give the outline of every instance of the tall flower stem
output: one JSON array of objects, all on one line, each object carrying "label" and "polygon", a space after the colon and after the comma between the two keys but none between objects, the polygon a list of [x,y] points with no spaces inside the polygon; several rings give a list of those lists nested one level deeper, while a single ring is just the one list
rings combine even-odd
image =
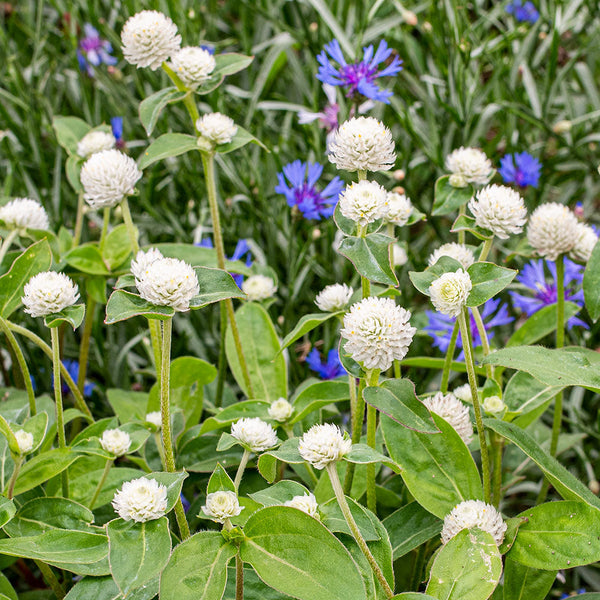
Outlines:
[{"label": "tall flower stem", "polygon": [[81,238],[82,231],[83,225],[83,220],[85,204],[82,191],[78,196],[78,200],[76,218],[74,229],[73,242],[73,246],[75,247],[79,245]]},{"label": "tall flower stem", "polygon": [[[367,506],[375,515],[377,506],[376,491],[376,463],[371,463],[366,465],[367,495]],[[376,440],[377,418],[377,412],[374,406],[367,405],[367,443],[371,448],[375,449]],[[368,387],[375,387],[378,385],[379,369],[373,369],[366,377]]]},{"label": "tall flower stem", "polygon": [[14,466],[12,475],[7,486],[7,497],[9,500],[13,498],[14,489],[17,478],[21,467],[23,462],[23,457],[24,456],[20,455],[14,458]]},{"label": "tall flower stem", "polygon": [[492,247],[493,241],[493,237],[486,239],[479,257],[478,262],[482,262],[486,260]]},{"label": "tall flower stem", "polygon": [[114,462],[114,459],[108,459],[105,464],[103,472],[97,485],[89,505],[89,509],[92,511],[97,501],[105,482],[111,468]]},{"label": "tall flower stem", "polygon": [[243,563],[239,554],[239,552],[236,556],[236,593],[235,600],[243,600],[244,596],[244,578]]},{"label": "tall flower stem", "polygon": [[[458,243],[463,244],[465,243],[465,231],[461,229],[458,233]],[[459,216],[462,216],[466,214],[466,204],[464,204],[460,206],[459,212]]]},{"label": "tall flower stem", "polygon": [[248,450],[244,449],[244,452],[236,473],[234,481],[234,485],[236,492],[238,491],[243,475],[251,454]]},{"label": "tall flower stem", "polygon": [[[54,390],[56,410],[56,418],[58,438],[58,444],[61,449],[66,448],[66,441],[64,419],[62,397],[61,383],[59,335],[59,327],[50,327],[51,334],[53,365],[53,372]],[[63,497],[68,498],[69,491],[67,471],[65,470],[61,473],[62,485],[62,489]]]},{"label": "tall flower stem", "polygon": [[99,243],[99,248],[101,255],[104,253],[104,249],[110,221],[110,212],[111,208],[106,206],[103,210],[103,222],[100,240]]},{"label": "tall flower stem", "polygon": [[220,342],[218,362],[218,371],[216,391],[214,404],[216,408],[220,408],[222,404],[226,372],[226,348],[225,344],[226,340],[226,332],[228,316],[227,315],[227,309],[224,303],[219,303],[220,317]]},{"label": "tall flower stem", "polygon": [[[489,341],[483,320],[479,311],[477,307],[472,307],[471,312],[475,321],[478,332],[480,336],[484,356],[488,356],[490,353],[490,348]],[[494,377],[494,369],[492,365],[486,365],[486,376],[490,379]]]},{"label": "tall flower stem", "polygon": [[[355,444],[359,443],[362,435],[365,407],[365,401],[363,397],[363,391],[366,383],[364,378],[361,378],[359,382],[358,392],[356,398],[356,409],[352,417],[352,431],[351,435],[352,443]],[[353,478],[355,470],[355,463],[347,463],[343,490],[345,494],[350,494],[352,487]]]},{"label": "tall flower stem", "polygon": [[6,254],[12,243],[18,234],[18,230],[14,229],[7,235],[3,242],[0,246],[0,264],[1,264]]},{"label": "tall flower stem", "polygon": [[123,221],[126,227],[130,241],[132,251],[134,258],[140,248],[138,241],[137,231],[133,222],[127,198],[124,198],[121,203],[121,207],[122,211]]},{"label": "tall flower stem", "polygon": [[65,592],[53,571],[52,571],[50,566],[39,560],[34,560],[35,564],[39,568],[41,573],[43,577],[51,588],[55,595],[58,600],[62,600],[65,596]]},{"label": "tall flower stem", "polygon": [[326,467],[336,498],[345,519],[357,544],[368,562],[375,576],[381,585],[388,599],[392,598],[394,594],[374,556],[373,556],[354,519],[343,491],[336,468],[336,462],[331,462]]},{"label": "tall flower stem", "polygon": [[493,458],[493,476],[492,497],[494,506],[498,508],[501,500],[502,492],[502,459],[503,455],[504,439],[499,435],[494,433],[492,436]]},{"label": "tall flower stem", "polygon": [[77,386],[81,393],[83,394],[87,372],[87,368],[93,325],[96,302],[91,295],[89,295],[86,302],[85,318],[79,354],[78,369]]},{"label": "tall flower stem", "polygon": [[458,336],[459,330],[459,324],[457,319],[454,325],[451,336],[448,348],[447,349],[442,374],[441,384],[440,388],[442,393],[446,394],[448,390],[449,376],[454,356]]}]

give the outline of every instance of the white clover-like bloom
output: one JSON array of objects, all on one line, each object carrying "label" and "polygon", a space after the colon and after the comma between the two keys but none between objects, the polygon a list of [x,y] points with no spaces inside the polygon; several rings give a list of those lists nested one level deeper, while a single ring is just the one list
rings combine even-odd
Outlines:
[{"label": "white clover-like bloom", "polygon": [[116,138],[110,133],[105,131],[97,130],[95,131],[91,131],[85,135],[83,137],[78,143],[77,148],[77,154],[83,158],[88,158],[94,154],[105,150],[109,150],[114,148],[116,144]]},{"label": "white clover-like bloom", "polygon": [[445,273],[433,282],[429,288],[429,292],[432,303],[437,311],[452,317],[457,317],[460,313],[467,300],[472,287],[472,283],[468,273],[459,268],[456,272],[449,272]]},{"label": "white clover-like bloom", "polygon": [[455,395],[451,393],[445,394],[438,392],[433,396],[425,398],[423,402],[428,409],[445,420],[454,428],[466,445],[472,441],[473,435],[473,427],[470,418],[468,407],[461,403]]},{"label": "white clover-like bloom", "polygon": [[320,470],[326,467],[330,463],[338,461],[348,454],[352,448],[352,442],[350,438],[345,438],[343,433],[336,425],[329,423],[313,425],[303,436],[299,441],[298,450],[303,459],[313,465],[316,469]]},{"label": "white clover-like bloom", "polygon": [[339,205],[342,215],[358,223],[359,225],[364,226],[385,216],[387,212],[387,193],[385,189],[376,182],[364,180],[363,181],[352,183],[346,187],[339,197]]},{"label": "white clover-like bloom", "polygon": [[214,144],[218,145],[230,143],[239,129],[231,118],[218,112],[215,112],[204,115],[196,121],[196,127],[200,134]]},{"label": "white clover-like bloom", "polygon": [[165,258],[157,248],[151,248],[147,251],[139,250],[130,266],[130,270],[136,279],[142,279],[149,266],[156,261]]},{"label": "white clover-like bloom", "polygon": [[409,324],[411,313],[398,305],[390,298],[369,297],[353,305],[348,313],[344,316],[343,327],[340,333],[347,341],[344,348],[352,357],[356,361],[360,363],[367,369],[378,369],[385,371],[391,366],[394,360],[402,360],[406,354],[417,330]]},{"label": "white clover-like bloom", "polygon": [[124,483],[121,489],[115,493],[112,503],[114,509],[122,519],[129,521],[144,522],[157,519],[165,515],[167,507],[167,490],[166,486],[159,484],[156,480],[142,477]]},{"label": "white clover-like bloom", "polygon": [[338,169],[351,172],[360,171],[369,171],[374,172],[392,169],[396,159],[394,142],[392,136],[391,131],[374,117],[361,117],[353,118],[343,123],[334,134],[328,149],[330,162],[334,163]]},{"label": "white clover-like bloom", "polygon": [[394,244],[392,247],[392,263],[394,268],[402,266],[408,262],[408,256],[405,249],[399,244]]},{"label": "white clover-like bloom", "polygon": [[570,253],[571,258],[582,262],[586,262],[589,260],[598,240],[598,236],[592,227],[583,223],[578,223],[578,238],[573,248]]},{"label": "white clover-like bloom", "polygon": [[462,265],[464,269],[468,269],[475,261],[473,252],[463,244],[453,242],[444,244],[435,250],[430,256],[428,260],[429,266],[433,266],[440,258],[442,256],[448,256],[458,261]]},{"label": "white clover-like bloom", "polygon": [[280,398],[271,404],[268,410],[269,417],[279,422],[283,422],[287,421],[292,414],[294,410],[293,406],[284,398]]},{"label": "white clover-like bloom", "polygon": [[206,503],[201,508],[205,515],[220,523],[224,523],[226,519],[239,515],[244,508],[240,506],[237,496],[233,491],[219,491],[207,494]]},{"label": "white clover-like bloom", "polygon": [[180,48],[181,42],[181,37],[178,33],[177,27],[170,18],[160,12],[151,10],[144,10],[129,18],[126,22],[121,33],[121,39],[123,46],[123,53],[126,60],[137,67],[148,67],[152,70],[156,70]]},{"label": "white clover-like bloom", "polygon": [[462,530],[476,527],[490,534],[498,546],[502,544],[507,527],[500,514],[495,507],[480,500],[469,500],[457,504],[453,510],[445,517],[441,536],[442,544],[445,544]]},{"label": "white clover-like bloom", "polygon": [[446,157],[446,168],[451,174],[455,176],[454,180],[449,182],[455,187],[463,187],[468,183],[483,185],[487,183],[493,174],[492,164],[483,151],[476,148],[468,147],[460,147]]},{"label": "white clover-like bloom", "polygon": [[464,402],[472,404],[473,403],[473,399],[470,386],[468,383],[466,383],[454,389],[452,393],[460,400]]},{"label": "white clover-like bloom", "polygon": [[537,254],[549,260],[554,261],[562,254],[570,252],[576,245],[580,234],[579,223],[572,211],[563,204],[553,202],[543,204],[536,208],[530,217],[527,231],[528,241]]},{"label": "white clover-like bloom", "polygon": [[162,426],[162,421],[161,412],[159,411],[153,411],[151,412],[146,414],[145,417],[145,421],[155,426],[156,427],[161,428]]},{"label": "white clover-like bloom", "polygon": [[184,47],[171,56],[171,68],[177,75],[187,88],[194,90],[209,79],[216,66],[216,62],[214,56],[206,50],[200,47]]},{"label": "white clover-like bloom", "polygon": [[102,151],[94,154],[83,164],[80,174],[80,180],[84,190],[84,199],[94,209],[113,207],[129,195],[134,193],[136,183],[142,177],[142,173],[138,168],[135,160],[117,149]]},{"label": "white clover-like bloom", "polygon": [[506,405],[499,396],[490,396],[485,398],[482,405],[485,412],[492,414],[500,413],[504,411],[506,407]]},{"label": "white clover-like bloom", "polygon": [[387,192],[387,212],[385,216],[385,222],[398,226],[402,226],[406,225],[413,211],[413,206],[410,200],[406,195],[393,192]]},{"label": "white clover-like bloom", "polygon": [[32,434],[22,429],[14,432],[14,435],[17,441],[18,446],[20,455],[24,455],[30,452],[33,448],[33,443],[34,439]]},{"label": "white clover-like bloom", "polygon": [[242,284],[242,291],[248,296],[248,300],[253,301],[259,301],[267,299],[271,297],[276,293],[277,289],[272,278],[260,274],[251,276],[245,279]]},{"label": "white clover-like bloom", "polygon": [[75,304],[79,297],[78,286],[65,274],[52,271],[46,271],[38,274],[32,277],[24,287],[22,301],[25,308],[25,312],[34,317],[44,317],[61,311],[66,308]]},{"label": "white clover-like bloom", "polygon": [[141,279],[136,279],[136,286],[141,297],[151,303],[157,305],[170,307],[177,311],[181,312],[189,310],[191,298],[199,294],[199,282],[193,267],[181,260],[173,258],[163,258],[154,261],[146,267]]},{"label": "white clover-like bloom", "polygon": [[44,208],[38,201],[27,198],[16,198],[0,207],[0,220],[4,222],[7,227],[11,229],[35,229],[48,230],[50,225],[48,216]]},{"label": "white clover-like bloom", "polygon": [[113,429],[108,429],[104,431],[100,439],[100,444],[104,450],[113,454],[117,457],[120,456],[125,455],[131,446],[132,441],[128,433],[117,428]]},{"label": "white clover-like bloom", "polygon": [[475,218],[476,226],[489,230],[500,239],[507,239],[510,234],[520,234],[527,219],[527,211],[522,198],[518,192],[511,188],[494,184],[487,186],[478,192],[475,197],[470,200],[468,206]]},{"label": "white clover-like bloom", "polygon": [[325,312],[336,312],[345,308],[349,302],[354,291],[353,289],[345,284],[333,284],[327,286],[316,296],[315,303],[319,309]]},{"label": "white clover-like bloom", "polygon": [[318,512],[318,504],[315,497],[312,493],[294,496],[292,499],[285,502],[283,506],[289,506],[298,509],[315,518],[320,521],[320,516]]},{"label": "white clover-like bloom", "polygon": [[276,432],[270,424],[257,417],[251,418],[245,417],[232,424],[231,429],[231,435],[253,452],[258,453],[274,447],[279,443]]}]

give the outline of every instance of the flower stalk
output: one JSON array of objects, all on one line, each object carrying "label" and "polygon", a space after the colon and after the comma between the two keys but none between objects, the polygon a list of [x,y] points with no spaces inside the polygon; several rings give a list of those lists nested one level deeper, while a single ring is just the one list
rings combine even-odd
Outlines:
[{"label": "flower stalk", "polygon": [[244,449],[243,455],[237,470],[234,481],[234,485],[236,493],[238,492],[239,488],[243,475],[251,454],[247,449]]},{"label": "flower stalk", "polygon": [[89,505],[89,509],[92,511],[97,501],[105,482],[109,472],[114,462],[114,459],[108,459],[105,464],[103,472],[97,485]]},{"label": "flower stalk", "polygon": [[[63,449],[66,448],[66,440],[64,419],[61,384],[61,375],[60,368],[61,364],[60,355],[60,347],[58,327],[50,327],[51,335],[53,364],[53,373],[54,389],[56,412],[56,417],[59,448]],[[67,470],[63,470],[61,474],[62,488],[63,497],[68,498],[69,490]]]},{"label": "flower stalk", "polygon": [[18,229],[13,229],[5,238],[3,242],[0,246],[0,264],[1,264],[7,252],[15,239],[18,235]]}]

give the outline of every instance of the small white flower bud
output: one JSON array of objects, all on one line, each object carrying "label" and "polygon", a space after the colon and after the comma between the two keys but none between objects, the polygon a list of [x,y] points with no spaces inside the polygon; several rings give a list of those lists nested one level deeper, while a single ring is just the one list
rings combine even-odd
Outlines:
[{"label": "small white flower bud", "polygon": [[452,317],[457,317],[465,305],[472,287],[472,283],[469,274],[461,269],[454,272],[445,273],[430,285],[429,292],[432,303],[437,311]]},{"label": "small white flower bud", "polygon": [[30,452],[33,448],[33,443],[34,439],[32,434],[21,429],[14,433],[19,449],[19,454],[24,455]]},{"label": "small white flower bud", "polygon": [[348,454],[352,448],[352,442],[350,438],[345,438],[341,430],[334,424],[327,423],[315,425],[308,430],[299,441],[298,449],[301,456],[318,470],[325,468],[328,464],[338,461]]},{"label": "small white flower bud", "polygon": [[117,428],[113,429],[108,429],[104,431],[100,439],[100,444],[104,450],[113,454],[118,457],[126,454],[132,443],[129,434]]},{"label": "small white flower bud", "polygon": [[233,491],[218,491],[217,492],[209,493],[206,498],[206,503],[201,508],[205,515],[219,523],[224,523],[226,519],[239,515],[244,508],[240,506],[237,496]]},{"label": "small white flower bud", "polygon": [[24,287],[22,301],[25,308],[25,312],[34,317],[44,317],[61,311],[66,308],[75,304],[79,297],[78,288],[68,276],[62,273],[51,271],[40,273],[32,277]]},{"label": "small white flower bud", "polygon": [[487,157],[484,152],[476,148],[468,147],[460,147],[446,157],[446,169],[453,175],[457,176],[453,182],[451,177],[450,184],[454,187],[463,187],[467,183],[472,183],[482,185],[487,184],[493,173],[491,161]]},{"label": "small white flower bud", "polygon": [[433,266],[440,258],[442,256],[448,256],[458,261],[462,265],[464,269],[468,269],[475,261],[473,252],[463,244],[452,242],[442,245],[431,254],[428,260],[429,266]]},{"label": "small white flower bud", "polygon": [[354,290],[345,284],[333,284],[325,287],[317,296],[315,300],[315,303],[319,309],[325,312],[336,312],[345,308],[349,302],[353,294]]},{"label": "small white flower bud", "polygon": [[433,396],[425,398],[423,402],[428,409],[448,422],[457,432],[467,446],[472,440],[473,436],[473,430],[468,407],[464,405],[451,393],[445,394],[438,392]]},{"label": "small white flower bud", "polygon": [[320,516],[318,512],[318,505],[315,496],[311,493],[307,494],[294,496],[291,500],[286,501],[283,505],[296,508],[317,519],[320,520]]},{"label": "small white flower bud", "polygon": [[256,453],[262,452],[275,446],[279,443],[276,432],[271,425],[263,421],[259,417],[251,418],[245,417],[234,423],[231,428],[231,435],[252,451]]},{"label": "small white flower bud", "polygon": [[145,416],[145,421],[151,424],[160,429],[162,427],[162,423],[161,412],[159,411],[152,411],[154,412],[147,413]]},{"label": "small white flower bud", "polygon": [[572,130],[572,125],[571,121],[567,120],[561,120],[556,123],[552,128],[554,133],[561,134],[567,133]]},{"label": "small white flower bud", "polygon": [[394,244],[392,247],[392,263],[394,268],[399,267],[405,265],[408,261],[408,256],[404,248],[399,244]]},{"label": "small white flower bud", "polygon": [[157,519],[161,517],[165,514],[167,507],[167,488],[153,479],[148,479],[144,477],[125,482],[120,490],[116,492],[112,502],[113,507],[120,517],[127,521],[145,522]]},{"label": "small white flower bud", "polygon": [[110,133],[105,131],[97,130],[95,131],[91,131],[85,135],[83,137],[78,143],[77,148],[77,154],[81,157],[86,159],[98,152],[113,149],[116,144],[116,138]]},{"label": "small white flower bud", "polygon": [[491,414],[495,414],[503,412],[506,408],[505,404],[499,396],[490,396],[485,398],[482,405],[485,412]]},{"label": "small white flower bud", "polygon": [[271,297],[276,293],[277,289],[272,278],[262,275],[254,275],[245,279],[242,284],[242,291],[248,296],[248,300],[253,301],[259,301],[267,299]]},{"label": "small white flower bud", "polygon": [[217,112],[204,115],[196,121],[196,127],[200,134],[214,144],[218,145],[230,143],[237,132],[238,128],[230,117]]},{"label": "small white flower bud", "polygon": [[500,514],[494,506],[485,503],[479,500],[469,500],[460,503],[445,517],[441,536],[442,544],[445,544],[462,530],[476,527],[490,534],[499,547],[502,543],[507,527]]},{"label": "small white flower bud", "polygon": [[194,90],[209,79],[216,66],[216,62],[214,57],[211,53],[204,49],[199,47],[184,47],[172,55],[171,60],[171,68],[177,75],[187,88]]},{"label": "small white flower bud", "polygon": [[572,259],[587,263],[589,260],[598,240],[598,236],[592,227],[583,223],[578,223],[577,229],[578,231],[578,238],[573,248],[569,254]]},{"label": "small white flower bud", "polygon": [[406,197],[406,195],[393,192],[389,192],[387,195],[387,212],[384,218],[385,222],[398,226],[402,226],[406,225],[413,211],[413,207],[410,199]]},{"label": "small white flower bud", "polygon": [[472,404],[473,400],[470,386],[468,383],[458,387],[453,390],[453,394],[460,400],[464,402]]},{"label": "small white flower bud", "polygon": [[292,405],[284,398],[280,398],[271,404],[268,410],[269,417],[279,422],[286,422],[293,413],[294,409]]}]

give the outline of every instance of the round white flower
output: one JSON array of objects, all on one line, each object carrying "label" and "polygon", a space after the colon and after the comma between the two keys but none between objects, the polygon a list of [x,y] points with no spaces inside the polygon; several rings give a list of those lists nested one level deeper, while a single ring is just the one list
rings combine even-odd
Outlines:
[{"label": "round white flower", "polygon": [[463,244],[452,242],[444,244],[435,250],[430,256],[428,260],[429,266],[433,266],[440,258],[442,256],[448,256],[456,260],[466,269],[474,263],[475,259],[472,251]]},{"label": "round white flower", "polygon": [[121,518],[127,521],[133,520],[137,522],[144,522],[157,519],[165,515],[167,507],[167,488],[153,479],[149,479],[142,477],[124,483],[121,489],[115,493],[112,503],[113,508]]},{"label": "round white flower", "polygon": [[315,496],[311,493],[295,496],[290,500],[286,501],[283,505],[298,509],[315,518],[320,520],[320,516],[318,512],[318,505]]},{"label": "round white flower", "polygon": [[189,310],[190,300],[199,293],[199,284],[197,276],[193,268],[188,264],[181,260],[173,258],[163,258],[154,261],[147,266],[141,278],[136,280],[136,286],[141,297],[151,303],[157,305],[170,307],[181,312]]},{"label": "round white flower", "polygon": [[468,407],[461,403],[455,395],[451,393],[445,394],[438,392],[433,396],[425,398],[423,402],[428,409],[445,420],[454,428],[466,445],[472,441],[473,435],[473,427],[470,418]]},{"label": "round white flower", "polygon": [[83,137],[78,143],[77,148],[77,154],[83,158],[88,158],[94,154],[105,150],[109,150],[114,148],[116,144],[116,138],[110,133],[105,131],[97,130],[95,131],[91,131],[85,135]]},{"label": "round white flower", "polygon": [[455,397],[464,402],[472,404],[473,400],[470,385],[466,383],[454,389],[452,393],[453,393]]},{"label": "round white flower", "polygon": [[437,311],[452,317],[457,317],[460,313],[467,300],[472,287],[472,283],[469,274],[461,269],[454,272],[445,273],[433,282],[429,288],[429,292],[432,303]]},{"label": "round white flower", "polygon": [[358,223],[359,225],[364,226],[377,220],[384,217],[387,211],[387,193],[383,187],[375,182],[364,180],[363,181],[352,183],[346,187],[344,191],[340,194],[339,203],[340,211],[342,215]]},{"label": "round white flower", "polygon": [[528,241],[537,254],[549,260],[554,261],[562,254],[570,252],[576,245],[580,234],[579,223],[571,210],[565,205],[553,202],[544,204],[535,209],[530,218],[527,230]]},{"label": "round white flower", "polygon": [[392,247],[392,263],[394,268],[402,266],[408,262],[408,256],[404,248],[399,244],[394,244]]},{"label": "round white flower", "polygon": [[30,452],[33,448],[33,443],[34,439],[32,434],[21,429],[14,433],[18,446],[20,455],[24,455]]},{"label": "round white flower", "polygon": [[5,225],[11,229],[35,229],[48,230],[50,225],[48,216],[44,208],[38,201],[27,198],[15,198],[15,199],[0,207],[0,221],[4,221]]},{"label": "round white flower", "polygon": [[333,284],[325,287],[317,296],[315,300],[315,303],[319,309],[325,312],[336,312],[345,308],[349,302],[354,291],[353,289],[345,284]]},{"label": "round white flower", "polygon": [[218,145],[230,143],[237,132],[238,128],[230,117],[217,112],[204,115],[196,121],[196,127],[200,134],[214,144]]},{"label": "round white flower", "polygon": [[113,454],[117,457],[126,454],[130,447],[132,442],[128,433],[117,428],[113,429],[108,429],[104,431],[100,439],[100,444],[104,450]]},{"label": "round white flower", "polygon": [[121,33],[121,39],[123,46],[123,53],[126,60],[137,67],[148,67],[152,70],[156,70],[180,48],[181,39],[176,26],[170,18],[158,11],[144,10],[129,18],[125,24]]},{"label": "round white flower", "polygon": [[145,417],[145,421],[153,425],[158,428],[162,428],[162,421],[161,412],[159,411],[153,411],[151,412],[146,414]]},{"label": "round white flower", "polygon": [[385,222],[398,226],[402,226],[406,225],[413,211],[413,207],[410,199],[406,197],[406,195],[393,192],[387,192],[387,212],[385,216]]},{"label": "round white flower", "polygon": [[134,193],[136,183],[142,177],[142,173],[133,159],[116,149],[102,151],[94,154],[83,164],[80,174],[80,180],[84,190],[84,199],[94,209],[113,207],[129,195]]},{"label": "round white flower", "polygon": [[485,398],[482,405],[485,412],[492,414],[501,413],[506,409],[506,405],[499,396],[490,396]]},{"label": "round white flower", "polygon": [[245,417],[235,422],[231,427],[231,435],[235,438],[242,444],[247,447],[253,452],[258,453],[274,447],[279,443],[276,432],[271,425],[257,417],[251,418]]},{"label": "round white flower", "polygon": [[348,438],[345,439],[341,430],[334,424],[326,423],[312,426],[303,436],[299,442],[298,449],[301,456],[318,470],[325,468],[328,464],[338,461],[344,456],[349,453],[352,448],[352,441]]},{"label": "round white flower", "polygon": [[292,414],[294,410],[293,406],[284,398],[280,398],[271,404],[268,410],[269,417],[279,422],[283,422],[287,421]]},{"label": "round white flower", "polygon": [[49,271],[40,273],[32,277],[24,287],[22,301],[25,308],[25,312],[34,317],[42,317],[59,312],[66,308],[75,304],[79,298],[78,287],[66,274]]},{"label": "round white flower", "polygon": [[598,236],[592,227],[583,223],[578,223],[578,237],[574,247],[573,248],[570,253],[571,258],[578,261],[587,262],[590,258],[593,251],[598,240]]},{"label": "round white flower", "polygon": [[248,296],[248,300],[253,301],[259,301],[267,299],[271,297],[276,293],[277,289],[272,278],[262,275],[254,275],[245,279],[242,284],[242,291]]},{"label": "round white flower", "polygon": [[[460,147],[446,157],[446,169],[453,175],[457,176],[450,183],[456,187],[462,187],[468,183],[472,183],[482,185],[486,184],[492,176],[493,172],[491,161],[487,157],[484,152],[476,148],[468,147]],[[458,185],[462,181],[462,186]]]},{"label": "round white flower", "polygon": [[211,53],[204,49],[199,47],[184,47],[171,56],[171,68],[185,85],[188,89],[195,89],[205,82],[209,79],[216,66],[216,62],[214,57]]},{"label": "round white flower", "polygon": [[479,191],[469,202],[469,208],[475,218],[476,225],[482,228],[490,230],[494,235],[501,239],[507,239],[510,234],[520,234],[527,219],[527,211],[522,198],[519,193],[511,188],[494,184],[486,187]]},{"label": "round white flower", "polygon": [[220,523],[224,523],[226,519],[239,515],[243,509],[240,505],[236,494],[231,491],[216,491],[218,492],[209,493],[206,498],[206,503],[201,508],[205,515]]},{"label": "round white flower", "polygon": [[156,261],[164,258],[161,252],[155,248],[151,248],[147,251],[139,250],[130,266],[130,270],[136,279],[142,279],[150,265]]},{"label": "round white flower", "polygon": [[495,507],[480,500],[469,500],[460,503],[445,517],[441,535],[442,543],[445,544],[462,530],[476,527],[491,534],[498,547],[502,544],[507,527],[500,514]]},{"label": "round white flower", "polygon": [[328,148],[329,153],[328,158],[339,169],[351,172],[358,171],[369,171],[374,172],[392,169],[396,159],[394,142],[392,136],[391,131],[374,117],[361,117],[353,118],[343,123],[334,134]]},{"label": "round white flower", "polygon": [[391,366],[394,360],[402,360],[406,354],[417,330],[409,324],[411,313],[398,305],[390,298],[369,297],[353,305],[348,313],[344,316],[343,327],[340,333],[347,341],[344,348],[352,357],[356,361],[362,364],[365,369],[378,369],[385,371]]}]

